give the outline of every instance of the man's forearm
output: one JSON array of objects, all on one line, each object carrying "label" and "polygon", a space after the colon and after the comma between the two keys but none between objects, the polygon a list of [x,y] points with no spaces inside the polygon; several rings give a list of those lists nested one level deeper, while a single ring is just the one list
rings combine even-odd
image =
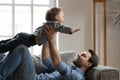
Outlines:
[{"label": "man's forearm", "polygon": [[61,57],[58,50],[57,49],[56,43],[55,40],[51,40],[49,41],[49,45],[50,55],[52,60],[53,66],[55,66],[61,62]]},{"label": "man's forearm", "polygon": [[44,44],[42,48],[42,61],[47,59],[50,55],[48,42]]}]

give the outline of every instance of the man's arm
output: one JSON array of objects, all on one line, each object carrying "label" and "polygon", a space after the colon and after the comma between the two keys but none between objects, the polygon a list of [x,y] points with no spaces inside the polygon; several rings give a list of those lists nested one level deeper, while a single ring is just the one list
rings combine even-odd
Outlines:
[{"label": "man's arm", "polygon": [[45,28],[45,32],[46,32],[49,44],[49,48],[51,60],[52,60],[53,66],[55,66],[61,62],[61,56],[59,55],[59,51],[57,50],[56,41],[55,40],[57,32],[56,31],[54,28],[50,26],[50,28],[49,26],[46,30]]},{"label": "man's arm", "polygon": [[49,56],[50,58],[49,46],[48,47],[48,42],[47,42],[43,45],[42,50],[42,61],[46,60]]},{"label": "man's arm", "polygon": [[44,65],[48,68],[49,72],[53,72],[55,69],[52,64],[50,56],[49,47],[48,42],[47,42],[43,45],[42,50],[42,61]]},{"label": "man's arm", "polygon": [[[72,68],[62,61],[59,51],[57,50],[56,41],[55,42],[56,34],[57,33],[56,30],[53,27],[48,27],[47,29],[45,29],[45,31],[47,35],[48,41],[49,42],[49,50],[50,50],[51,61],[52,60],[53,65],[57,71],[58,71],[61,75],[65,77],[66,76],[67,79],[70,79],[71,76],[72,75],[72,72],[71,72]],[[67,76],[66,75],[67,75]],[[69,75],[69,76],[68,75]]]}]

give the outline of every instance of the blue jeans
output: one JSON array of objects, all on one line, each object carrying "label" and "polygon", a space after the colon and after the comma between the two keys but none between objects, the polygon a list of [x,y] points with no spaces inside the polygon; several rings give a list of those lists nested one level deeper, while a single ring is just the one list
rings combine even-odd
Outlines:
[{"label": "blue jeans", "polygon": [[0,80],[6,80],[7,77],[11,74],[13,75],[13,79],[11,80],[36,80],[35,67],[34,69],[33,61],[31,57],[30,53],[27,47],[23,45],[21,45],[17,47],[12,51],[11,51],[7,57],[0,65]]}]

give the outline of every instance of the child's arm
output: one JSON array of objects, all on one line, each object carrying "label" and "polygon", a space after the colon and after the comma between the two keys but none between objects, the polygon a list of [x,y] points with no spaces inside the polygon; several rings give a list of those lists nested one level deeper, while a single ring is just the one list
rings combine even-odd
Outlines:
[{"label": "child's arm", "polygon": [[32,34],[22,33],[18,33],[16,36],[10,39],[6,40],[0,41],[0,53],[2,53],[13,50],[13,49],[19,45],[21,45],[22,44],[27,46],[28,47],[32,46],[36,44],[35,41],[34,36]]},{"label": "child's arm", "polygon": [[58,30],[56,31],[59,31],[63,33],[72,34],[81,30],[79,29],[81,28],[73,29],[72,28],[62,25],[58,28],[57,27]]},{"label": "child's arm", "polygon": [[71,34],[72,34],[71,30],[72,32],[72,28],[62,25],[57,25],[57,27],[55,27],[56,30],[62,33]]},{"label": "child's arm", "polygon": [[44,25],[48,26],[46,25],[50,25],[54,27],[56,31],[58,31],[62,33],[71,34],[75,33],[76,32],[80,31],[80,28],[76,29],[73,29],[68,26],[64,25],[61,25],[59,22],[55,21],[49,21]]}]

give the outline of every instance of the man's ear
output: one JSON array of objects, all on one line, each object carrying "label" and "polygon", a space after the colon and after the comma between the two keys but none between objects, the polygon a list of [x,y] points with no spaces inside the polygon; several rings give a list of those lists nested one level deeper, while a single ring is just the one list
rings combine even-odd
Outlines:
[{"label": "man's ear", "polygon": [[87,66],[89,67],[92,66],[92,63],[90,62],[89,61]]}]

